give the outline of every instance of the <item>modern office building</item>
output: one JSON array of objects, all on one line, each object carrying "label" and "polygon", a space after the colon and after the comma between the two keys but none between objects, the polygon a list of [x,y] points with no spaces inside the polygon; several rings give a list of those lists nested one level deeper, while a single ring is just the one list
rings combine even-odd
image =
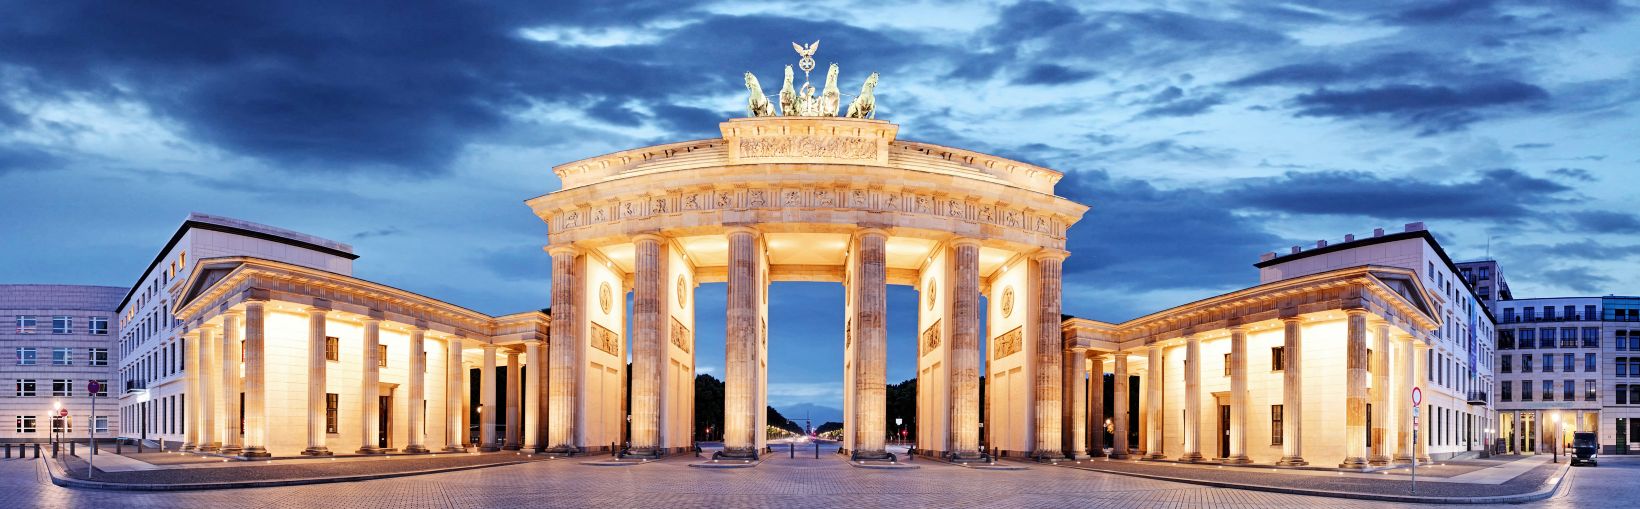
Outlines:
[{"label": "modern office building", "polygon": [[1508,285],[1500,264],[1495,260],[1489,259],[1455,263],[1461,273],[1461,278],[1468,283],[1476,296],[1476,300],[1484,303],[1493,314],[1497,315],[1496,302],[1513,300],[1513,294]]},{"label": "modern office building", "polygon": [[[1611,387],[1603,387],[1602,362],[1612,357],[1603,351],[1603,306],[1601,297],[1566,297],[1562,298],[1530,298],[1498,301],[1497,405],[1500,413],[1500,436],[1505,439],[1504,450],[1510,453],[1550,453],[1556,444],[1554,432],[1558,429],[1565,433],[1598,430],[1603,403],[1600,393],[1612,391]],[[1563,444],[1570,441],[1568,436],[1557,442]]]},{"label": "modern office building", "polygon": [[[126,289],[120,287],[24,284],[20,285],[0,285],[0,318],[9,324],[0,328],[1,356],[10,357],[0,362],[0,381],[15,390],[0,390],[0,415],[12,417],[15,425],[0,427],[0,442],[45,442],[60,432],[59,438],[78,441],[85,441],[94,429],[98,436],[112,436],[120,431],[115,400],[106,396],[113,390],[108,384],[115,379],[113,366],[116,306]],[[88,381],[101,383],[95,414]]]},{"label": "modern office building", "polygon": [[1607,453],[1631,454],[1640,449],[1640,296],[1607,296],[1601,298],[1600,310],[1602,319],[1601,368],[1600,399],[1603,404],[1598,427],[1601,444]]}]

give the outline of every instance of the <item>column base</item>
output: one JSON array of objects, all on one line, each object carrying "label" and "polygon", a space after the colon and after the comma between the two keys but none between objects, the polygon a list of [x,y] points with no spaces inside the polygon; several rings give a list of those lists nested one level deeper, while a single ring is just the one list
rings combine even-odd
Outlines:
[{"label": "column base", "polygon": [[370,455],[379,455],[386,454],[386,450],[379,448],[371,446],[363,447],[355,451],[357,454]]},{"label": "column base", "polygon": [[1165,456],[1162,452],[1158,451],[1143,455],[1140,459],[1154,460],[1158,460],[1165,459]]},{"label": "column base", "polygon": [[264,447],[258,446],[246,446],[241,451],[240,456],[248,458],[267,458],[272,456]]},{"label": "column base", "polygon": [[[573,456],[582,452],[584,452],[578,447],[570,445],[557,445],[545,449],[543,452],[549,455],[558,456]],[[467,449],[463,448],[463,452]]]},{"label": "column base", "polygon": [[448,452],[457,453],[455,452],[464,453],[469,451],[465,446],[461,446],[451,445],[453,446],[448,446],[442,449],[444,452]]},{"label": "column base", "polygon": [[[755,460],[759,458],[759,453],[755,447],[749,447],[745,448],[726,448],[720,451],[714,453],[712,459],[744,459]],[[887,453],[884,451],[885,459]]]},{"label": "column base", "polygon": [[200,447],[198,450],[201,452],[217,452],[221,447],[219,443],[210,443]]},{"label": "column base", "polygon": [[1374,456],[1368,459],[1369,465],[1378,466],[1388,466],[1391,462],[1390,458],[1386,456]]},{"label": "column base", "polygon": [[1113,449],[1111,453],[1109,453],[1107,457],[1110,459],[1122,460],[1128,459],[1132,456],[1128,452],[1115,450]]},{"label": "column base", "polygon": [[1433,462],[1430,457],[1426,456],[1422,456],[1417,458],[1418,464],[1428,464]]},{"label": "column base", "polygon": [[630,448],[619,453],[618,457],[624,459],[630,458],[633,459],[658,459],[664,456],[664,449],[653,447],[642,447],[640,448]]},{"label": "column base", "polygon": [[1178,458],[1178,461],[1192,463],[1205,461],[1205,458],[1198,452],[1188,452]]},{"label": "column base", "polygon": [[244,452],[242,448],[234,446],[222,446],[217,452],[222,455],[227,456],[240,456]]},{"label": "column base", "polygon": [[1398,456],[1393,459],[1392,464],[1403,465],[1411,464],[1414,460],[1409,456]]},{"label": "column base", "polygon": [[987,455],[974,451],[952,452],[946,459],[954,463],[986,463],[991,460]]},{"label": "column base", "polygon": [[1032,459],[1041,462],[1046,462],[1066,459],[1062,451],[1048,450],[1046,451],[1038,451],[1032,454]]},{"label": "column base", "polygon": [[308,456],[332,456],[333,454],[328,448],[321,446],[316,447],[310,447],[301,452],[301,455]]},{"label": "column base", "polygon": [[419,444],[413,444],[406,447],[403,452],[407,454],[429,454],[431,451],[423,445]]},{"label": "column base", "polygon": [[1278,466],[1307,466],[1308,462],[1301,457],[1297,456],[1293,456],[1289,457],[1283,457],[1275,464]]},{"label": "column base", "polygon": [[194,443],[188,442],[190,443],[184,443],[179,449],[179,451],[193,451],[197,448]]},{"label": "column base", "polygon": [[1251,464],[1252,460],[1248,457],[1244,455],[1239,455],[1224,459],[1220,463],[1234,465]]},{"label": "column base", "polygon": [[1339,465],[1339,469],[1364,470],[1368,469],[1370,466],[1366,459],[1358,457],[1353,457],[1351,458],[1347,458]]},{"label": "column base", "polygon": [[508,443],[503,446],[503,450],[510,450],[514,451],[521,450],[521,445],[517,443]]},{"label": "column base", "polygon": [[1074,452],[1065,456],[1066,460],[1072,460],[1076,461],[1087,460],[1093,458],[1089,454],[1083,453],[1076,453]]},{"label": "column base", "polygon": [[479,452],[497,452],[501,450],[501,448],[496,446],[491,445],[489,446],[483,446],[479,447]]}]

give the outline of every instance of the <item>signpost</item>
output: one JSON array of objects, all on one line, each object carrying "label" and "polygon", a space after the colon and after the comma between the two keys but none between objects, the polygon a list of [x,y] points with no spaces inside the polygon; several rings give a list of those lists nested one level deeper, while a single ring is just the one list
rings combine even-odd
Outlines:
[{"label": "signpost", "polygon": [[1412,485],[1411,492],[1416,495],[1416,469],[1418,462],[1416,447],[1418,443],[1420,407],[1422,396],[1420,387],[1414,387],[1411,393],[1412,415],[1412,448],[1411,479]]},{"label": "signpost", "polygon": [[101,383],[96,380],[90,380],[87,384],[87,389],[92,402],[91,405],[91,414],[88,420],[88,425],[90,441],[90,451],[87,456],[88,468],[87,477],[90,478],[94,476],[94,456],[96,455],[95,424],[96,415],[95,406],[97,396],[101,389]]}]

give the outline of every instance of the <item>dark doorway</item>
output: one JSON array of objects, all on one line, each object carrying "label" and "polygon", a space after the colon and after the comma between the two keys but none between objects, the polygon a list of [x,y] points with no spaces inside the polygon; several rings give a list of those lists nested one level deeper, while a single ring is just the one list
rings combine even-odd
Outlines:
[{"label": "dark doorway", "polygon": [[1226,405],[1219,405],[1220,439],[1220,447],[1219,458],[1230,458],[1230,451],[1231,431],[1230,406]]},{"label": "dark doorway", "polygon": [[389,436],[389,428],[391,421],[391,396],[379,396],[378,423],[378,448],[386,449],[390,447]]},{"label": "dark doorway", "polygon": [[1373,413],[1372,408],[1372,404],[1366,404],[1366,424],[1365,428],[1366,436],[1365,438],[1366,448],[1370,453],[1376,453],[1375,446],[1373,439],[1373,423],[1372,419]]}]

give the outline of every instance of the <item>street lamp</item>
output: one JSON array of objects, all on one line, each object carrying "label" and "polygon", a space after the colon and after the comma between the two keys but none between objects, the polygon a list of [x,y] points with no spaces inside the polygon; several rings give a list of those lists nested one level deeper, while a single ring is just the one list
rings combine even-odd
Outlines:
[{"label": "street lamp", "polygon": [[53,409],[50,420],[52,425],[52,429],[50,434],[53,443],[60,441],[61,437],[60,435],[62,426],[56,424],[62,421],[60,416],[62,408],[62,404],[60,400],[54,400],[53,405]]},{"label": "street lamp", "polygon": [[[1558,463],[1559,438],[1556,436],[1551,444],[1553,462]],[[1560,425],[1560,415],[1557,411],[1552,417],[1553,424],[1552,428],[1557,435],[1559,433]]]}]

